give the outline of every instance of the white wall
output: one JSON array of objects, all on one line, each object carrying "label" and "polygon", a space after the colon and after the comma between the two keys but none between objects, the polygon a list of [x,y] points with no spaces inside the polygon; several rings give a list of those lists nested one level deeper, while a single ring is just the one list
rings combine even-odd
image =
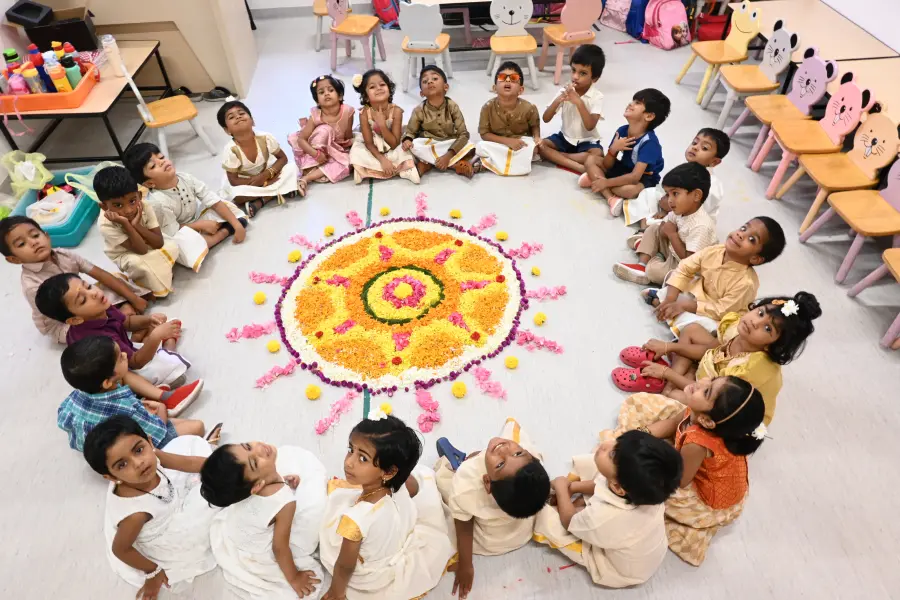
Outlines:
[{"label": "white wall", "polygon": [[282,8],[305,7],[311,7],[313,4],[313,0],[249,0],[250,9],[267,9]]},{"label": "white wall", "polygon": [[822,0],[826,3],[896,51],[900,52],[900,0]]}]

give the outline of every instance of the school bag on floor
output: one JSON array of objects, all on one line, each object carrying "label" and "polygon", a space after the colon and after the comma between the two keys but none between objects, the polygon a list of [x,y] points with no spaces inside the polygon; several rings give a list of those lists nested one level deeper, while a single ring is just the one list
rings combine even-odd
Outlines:
[{"label": "school bag on floor", "polygon": [[626,30],[628,34],[637,39],[641,39],[645,24],[645,17],[647,5],[651,0],[632,0],[631,5],[626,20]]},{"label": "school bag on floor", "polygon": [[607,0],[600,18],[600,23],[612,29],[623,32],[627,32],[626,22],[627,16],[631,7],[631,0]]},{"label": "school bag on floor", "polygon": [[642,37],[652,45],[665,50],[669,50],[691,43],[691,37],[686,12],[682,0],[650,0],[645,13],[645,22]]}]

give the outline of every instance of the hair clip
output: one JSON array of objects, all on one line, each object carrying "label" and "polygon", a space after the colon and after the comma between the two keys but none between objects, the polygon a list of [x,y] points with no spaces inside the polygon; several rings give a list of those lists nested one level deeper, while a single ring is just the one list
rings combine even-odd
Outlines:
[{"label": "hair clip", "polygon": [[327,75],[323,75],[316,78],[311,82],[310,87],[314,89],[317,85],[320,82],[329,78],[328,77]]},{"label": "hair clip", "polygon": [[771,304],[776,306],[780,306],[785,305],[786,301],[782,299],[775,299],[771,301]]},{"label": "hair clip", "polygon": [[357,73],[353,76],[352,81],[352,85],[355,87],[359,87],[362,83],[363,77],[362,75]]},{"label": "hair clip", "polygon": [[767,428],[765,424],[761,424],[752,431],[749,435],[758,440],[763,440],[767,432]]}]

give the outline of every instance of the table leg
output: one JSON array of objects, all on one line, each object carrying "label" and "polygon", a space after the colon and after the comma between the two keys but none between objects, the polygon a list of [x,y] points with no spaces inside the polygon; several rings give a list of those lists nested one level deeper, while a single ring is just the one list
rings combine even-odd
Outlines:
[{"label": "table leg", "polygon": [[2,130],[2,133],[8,144],[12,150],[19,150],[19,149],[13,137],[8,130],[5,123],[0,119],[0,130]]},{"label": "table leg", "polygon": [[114,147],[120,158],[123,158],[124,152],[116,135],[114,129],[111,124],[109,120],[108,115],[105,114],[101,117],[113,142]]},{"label": "table leg", "polygon": [[165,83],[167,89],[163,94],[164,98],[168,92],[172,90],[172,86],[159,51],[159,46],[154,51],[157,61],[159,67]]}]

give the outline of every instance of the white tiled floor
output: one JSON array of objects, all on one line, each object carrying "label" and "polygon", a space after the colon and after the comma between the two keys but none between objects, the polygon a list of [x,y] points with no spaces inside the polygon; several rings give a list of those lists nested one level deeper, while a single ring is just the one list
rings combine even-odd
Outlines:
[{"label": "white tiled floor", "polygon": [[[764,200],[765,175],[755,175],[743,166],[756,129],[747,127],[718,171],[728,191],[720,217],[720,236],[759,213],[776,217],[788,233],[789,246],[780,260],[760,268],[761,294],[809,291],[817,295],[825,311],[804,355],[784,370],[785,383],[772,436],[751,461],[752,492],[743,517],[717,535],[705,565],[696,570],[670,554],[651,582],[631,590],[605,591],[593,586],[582,569],[557,570],[568,562],[562,556],[535,544],[503,557],[477,559],[474,599],[625,598],[891,598],[900,585],[900,537],[895,498],[900,489],[897,390],[900,356],[880,349],[877,342],[900,308],[900,287],[887,280],[853,301],[831,280],[850,242],[842,228],[800,246],[795,232],[812,199],[811,185],[800,185],[783,203]],[[510,373],[498,359],[488,365],[510,394],[504,403],[472,391],[464,401],[453,400],[447,385],[434,390],[444,420],[426,439],[425,463],[434,461],[433,441],[443,434],[465,449],[476,449],[497,431],[506,415],[516,416],[544,448],[550,473],[565,474],[569,456],[591,450],[598,430],[610,426],[623,397],[607,378],[621,348],[663,333],[637,298],[637,288],[614,279],[609,265],[628,256],[624,243],[628,231],[594,198],[578,189],[572,174],[538,165],[529,179],[502,179],[486,173],[471,182],[451,174],[431,174],[419,188],[398,180],[374,184],[374,208],[389,207],[394,215],[414,215],[414,195],[423,190],[435,217],[459,207],[467,224],[495,212],[513,247],[524,241],[544,243],[545,251],[524,263],[544,271],[531,285],[567,285],[567,298],[539,305],[549,318],[540,333],[566,346],[563,356],[517,351],[522,366]],[[106,563],[101,524],[105,485],[68,446],[54,424],[56,407],[68,392],[58,368],[58,350],[36,335],[19,291],[17,268],[0,268],[4,312],[0,314],[4,417],[0,422],[0,538],[0,597],[22,599],[131,598],[135,591],[114,576]],[[226,441],[253,439],[302,445],[318,452],[333,474],[340,474],[346,436],[361,413],[361,404],[330,433],[316,437],[312,427],[341,392],[327,388],[319,402],[307,402],[302,391],[313,378],[301,372],[262,391],[253,388],[254,379],[287,356],[267,354],[264,339],[228,344],[223,334],[233,326],[269,320],[277,289],[248,281],[248,270],[288,274],[289,235],[300,232],[316,240],[326,224],[347,230],[346,211],[365,212],[368,187],[345,182],[334,186],[314,185],[308,199],[261,212],[242,247],[226,244],[211,255],[200,274],[177,272],[178,293],[159,305],[162,311],[182,319],[186,327],[180,348],[194,360],[193,374],[207,379],[207,388],[191,414],[208,422],[226,421]],[[609,60],[599,86],[606,96],[606,135],[623,122],[621,112],[635,90],[655,86],[672,98],[672,117],[658,130],[669,167],[681,163],[683,149],[700,127],[714,125],[715,114],[702,111],[693,101],[702,72],[696,68],[679,87],[672,82],[687,54],[624,42],[627,37],[604,29],[597,37]],[[283,142],[312,104],[307,82],[328,70],[328,52],[312,53],[313,19],[259,20],[260,65],[248,100],[259,129],[273,133]],[[454,55],[456,76],[450,90],[475,132],[479,108],[489,98],[485,53]],[[185,126],[169,136],[177,166],[213,183],[221,179],[218,159],[210,158]],[[98,122],[85,133],[67,124],[46,152],[99,149],[105,135]],[[220,572],[199,578],[185,598],[208,600],[228,597]],[[403,66],[398,32],[387,32],[388,70],[399,77]],[[557,91],[549,74],[542,75],[540,92],[527,91],[526,98],[543,107]],[[854,282],[880,262],[874,245],[868,245],[850,279]],[[218,144],[227,140],[215,122],[215,106],[200,104],[201,119]],[[78,251],[104,265],[101,240],[95,228]],[[392,400],[396,413],[414,422],[418,412],[410,393]],[[346,82],[363,67],[358,46],[352,62],[340,57],[338,73]],[[447,576],[429,598],[449,598],[452,580]],[[270,303],[258,308],[250,299],[258,288],[269,292]],[[418,97],[397,92],[396,101],[409,112]],[[116,120],[133,124],[133,107],[122,104]],[[545,135],[558,130],[555,123],[543,127]]]}]

